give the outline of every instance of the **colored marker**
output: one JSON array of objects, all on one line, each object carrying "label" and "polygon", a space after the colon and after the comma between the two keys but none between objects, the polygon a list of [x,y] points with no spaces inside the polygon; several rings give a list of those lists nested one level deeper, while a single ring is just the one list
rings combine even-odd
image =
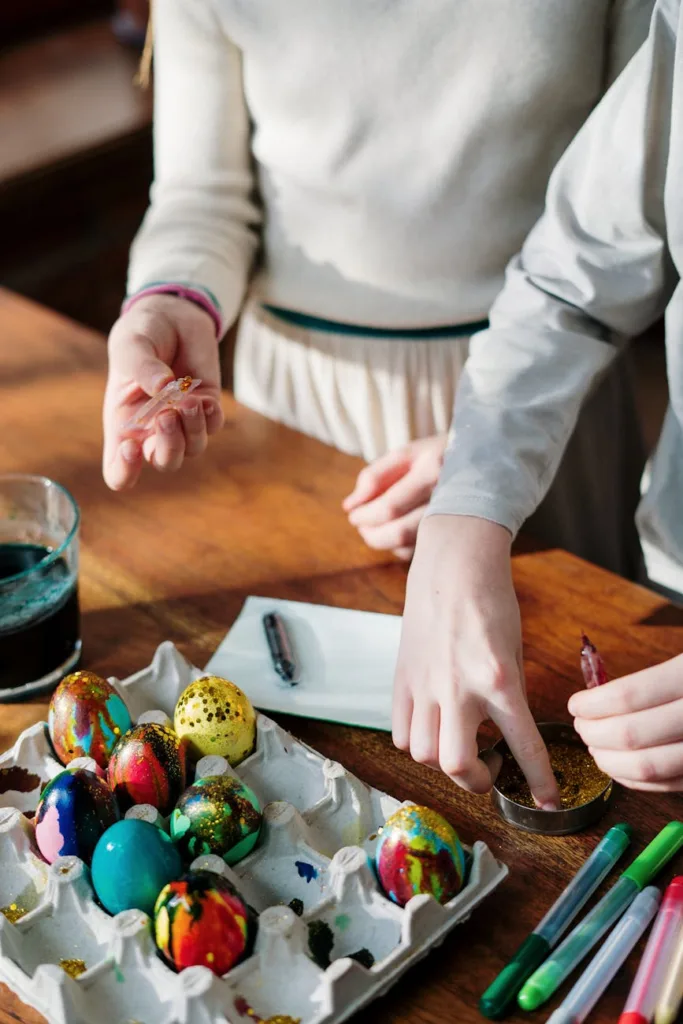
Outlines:
[{"label": "colored marker", "polygon": [[591,896],[616,864],[627,848],[631,840],[632,830],[628,824],[618,824],[608,831],[540,923],[527,938],[511,960],[481,997],[479,1007],[482,1014],[492,1020],[500,1019],[512,1006],[523,984],[542,963]]},{"label": "colored marker", "polygon": [[532,1011],[545,1003],[599,940],[621,916],[637,895],[678,851],[683,845],[683,822],[673,821],[666,825],[650,844],[635,860],[587,916],[576,926],[551,955],[535,972],[525,984],[518,996],[518,1003],[522,1009]]},{"label": "colored marker", "polygon": [[677,1020],[683,999],[683,934],[681,934],[662,987],[662,991],[655,1010],[655,1024],[673,1024]]},{"label": "colored marker", "polygon": [[644,953],[618,1024],[650,1024],[667,975],[671,958],[681,934],[683,923],[683,876],[678,876],[667,887],[657,919]]},{"label": "colored marker", "polygon": [[582,1024],[602,995],[656,914],[661,894],[657,887],[647,887],[638,895],[561,1005],[550,1017],[547,1024]]},{"label": "colored marker", "polygon": [[582,633],[581,666],[584,679],[587,688],[591,688],[597,686],[602,685],[608,681],[607,675],[603,661],[597,649],[590,641],[586,635]]}]

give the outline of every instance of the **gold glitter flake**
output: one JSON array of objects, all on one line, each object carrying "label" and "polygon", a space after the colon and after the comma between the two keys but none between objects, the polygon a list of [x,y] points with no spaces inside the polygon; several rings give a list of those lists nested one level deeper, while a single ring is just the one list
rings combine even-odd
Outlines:
[{"label": "gold glitter flake", "polygon": [[[591,801],[602,794],[610,782],[609,777],[600,770],[587,750],[578,744],[566,743],[549,743],[548,750],[551,764],[559,789],[562,809],[566,809],[579,807]],[[496,783],[498,789],[508,798],[518,804],[532,808],[536,806],[523,773],[511,754],[505,753],[503,764]]]},{"label": "gold glitter flake", "polygon": [[417,826],[422,830],[431,831],[445,846],[452,846],[455,834],[453,828],[441,815],[429,808],[418,805],[408,805],[401,807],[387,819],[384,829],[403,829],[409,832]]},{"label": "gold glitter flake", "polygon": [[0,909],[0,913],[2,913],[10,923],[14,924],[26,915],[28,911],[19,906],[15,903],[13,903],[8,906]]},{"label": "gold glitter flake", "polygon": [[59,965],[66,974],[75,979],[81,976],[88,969],[85,963],[82,959],[72,958],[68,958],[59,960]]},{"label": "gold glitter flake", "polygon": [[190,387],[192,383],[192,376],[186,376],[178,379],[177,383],[181,392],[187,391]]}]

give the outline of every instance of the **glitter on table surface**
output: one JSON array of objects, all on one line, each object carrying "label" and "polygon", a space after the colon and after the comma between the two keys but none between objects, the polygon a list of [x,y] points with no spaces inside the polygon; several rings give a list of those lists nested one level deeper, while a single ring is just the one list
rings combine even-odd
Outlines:
[{"label": "glitter on table surface", "polygon": [[87,966],[83,960],[75,958],[68,958],[59,960],[59,965],[66,974],[75,979],[87,971]]},{"label": "glitter on table surface", "polygon": [[[548,748],[551,764],[559,789],[562,809],[566,809],[579,807],[591,801],[603,793],[610,781],[609,776],[602,772],[586,749],[578,744],[557,742],[548,744]],[[509,799],[520,805],[532,808],[536,806],[523,772],[510,753],[506,752],[503,759],[503,764],[496,783],[498,790]]]},{"label": "glitter on table surface", "polygon": [[28,911],[15,903],[13,903],[8,906],[0,908],[0,911],[10,923],[14,924],[26,915]]}]

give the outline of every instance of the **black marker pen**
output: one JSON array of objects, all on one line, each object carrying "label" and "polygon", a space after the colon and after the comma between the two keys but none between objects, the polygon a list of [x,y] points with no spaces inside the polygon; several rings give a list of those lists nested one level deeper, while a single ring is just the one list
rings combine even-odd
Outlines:
[{"label": "black marker pen", "polygon": [[263,625],[274,668],[283,681],[290,685],[296,685],[298,681],[298,671],[290,641],[281,618],[278,614],[273,612],[263,616]]}]

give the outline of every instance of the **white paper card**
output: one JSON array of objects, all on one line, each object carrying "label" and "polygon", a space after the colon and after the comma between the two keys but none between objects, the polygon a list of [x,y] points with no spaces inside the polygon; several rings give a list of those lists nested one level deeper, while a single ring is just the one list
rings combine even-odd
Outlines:
[{"label": "white paper card", "polygon": [[[206,667],[206,671],[228,678],[243,689],[257,708],[354,725],[390,731],[393,678],[398,652],[401,618],[397,616],[351,610],[312,604],[255,597],[249,597],[233,626]],[[275,611],[281,615],[291,642],[299,671],[299,683],[295,686],[284,685],[274,670],[262,623],[263,615]]]}]

